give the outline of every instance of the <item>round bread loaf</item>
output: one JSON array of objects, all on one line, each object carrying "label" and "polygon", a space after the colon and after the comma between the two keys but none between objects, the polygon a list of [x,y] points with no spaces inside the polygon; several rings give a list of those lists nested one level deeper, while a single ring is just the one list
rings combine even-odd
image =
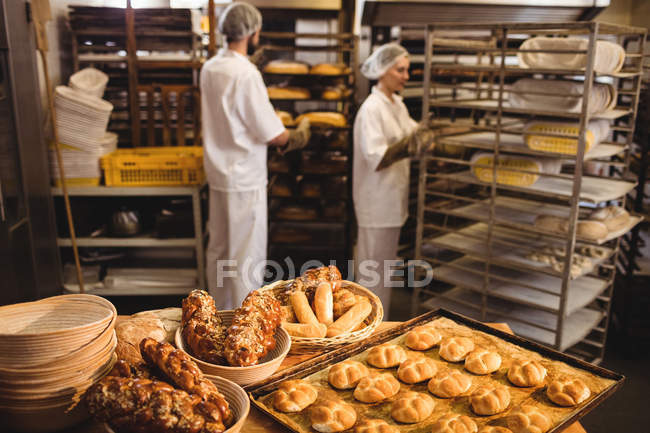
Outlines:
[{"label": "round bread loaf", "polygon": [[440,346],[439,355],[444,359],[450,362],[458,362],[463,361],[470,352],[474,350],[474,344],[471,339],[463,337],[452,337],[441,341]]},{"label": "round bread loaf", "polygon": [[597,240],[604,239],[608,235],[609,231],[606,225],[600,221],[584,220],[582,221],[578,221],[576,228],[576,232],[578,236],[586,239],[593,240]]},{"label": "round bread loaf", "polygon": [[498,353],[489,351],[482,349],[478,349],[471,352],[465,359],[465,368],[472,373],[479,375],[485,375],[497,371],[501,365],[502,360]]},{"label": "round bread loaf", "polygon": [[398,369],[397,374],[398,378],[403,382],[410,384],[416,383],[431,379],[437,373],[437,366],[436,362],[425,356],[408,359],[401,363]]},{"label": "round bread loaf", "polygon": [[480,387],[474,391],[470,397],[470,402],[473,412],[479,415],[493,415],[505,411],[510,403],[510,394],[507,388],[503,386],[486,386],[488,385]]},{"label": "round bread loaf", "polygon": [[176,329],[180,326],[182,311],[179,307],[166,309],[146,311],[135,314],[123,320],[119,320],[115,327],[115,331],[117,339],[117,345],[115,351],[118,358],[128,362],[133,366],[144,363],[139,348],[140,341],[148,337],[160,342],[173,342]]},{"label": "round bread loaf", "polygon": [[310,418],[312,427],[317,431],[324,433],[340,432],[349,429],[356,423],[357,415],[355,409],[350,405],[342,401],[336,400],[325,400],[313,406],[310,412]]},{"label": "round bread loaf", "polygon": [[438,419],[432,426],[431,433],[477,433],[478,428],[475,422],[468,416],[449,413]]},{"label": "round bread loaf", "polygon": [[429,381],[428,386],[428,390],[433,394],[441,398],[449,398],[456,397],[467,392],[470,388],[472,382],[470,377],[456,370],[445,370],[440,372]]},{"label": "round bread loaf", "polygon": [[543,384],[546,377],[546,368],[543,366],[536,360],[523,360],[514,360],[509,368],[507,376],[510,382],[519,387],[528,387],[539,386]]},{"label": "round bread loaf", "polygon": [[396,395],[399,391],[400,385],[393,375],[389,373],[382,373],[380,374],[374,374],[364,377],[359,383],[355,389],[353,394],[356,400],[366,403],[373,403],[381,401]]},{"label": "round bread loaf", "polygon": [[417,326],[407,333],[405,340],[405,343],[408,348],[415,350],[427,350],[439,343],[442,337],[440,333],[432,326],[422,325],[424,326]]},{"label": "round bread loaf", "polygon": [[435,404],[433,398],[426,394],[415,392],[408,392],[398,397],[399,398],[392,404],[391,413],[392,418],[399,422],[406,423],[417,423],[422,421],[430,416],[434,408]]},{"label": "round bread loaf", "polygon": [[596,210],[590,215],[589,219],[604,223],[608,230],[613,232],[623,228],[628,224],[630,216],[626,210],[618,206],[610,206]]},{"label": "round bread loaf", "polygon": [[405,351],[401,346],[394,344],[384,344],[374,347],[369,351],[366,360],[367,363],[378,368],[389,368],[397,366],[406,360],[407,356]]},{"label": "round bread loaf", "polygon": [[360,362],[352,360],[346,360],[331,367],[328,374],[328,381],[335,389],[351,389],[357,386],[360,380],[364,377],[368,376],[369,372],[367,367]]},{"label": "round bread loaf", "polygon": [[283,382],[275,392],[273,402],[275,408],[282,412],[299,412],[315,402],[318,395],[316,388],[300,379]]},{"label": "round bread loaf", "polygon": [[529,405],[523,405],[511,411],[511,412],[507,419],[508,428],[512,430],[513,433],[545,433],[551,426],[551,421],[542,411],[535,406]]},{"label": "round bread loaf", "polygon": [[584,382],[579,379],[568,379],[553,380],[549,385],[546,392],[549,399],[558,405],[568,407],[577,405],[588,399],[591,395],[591,391]]},{"label": "round bread loaf", "polygon": [[354,432],[357,433],[399,433],[399,429],[396,427],[389,424],[385,421],[381,419],[365,419],[356,425]]}]

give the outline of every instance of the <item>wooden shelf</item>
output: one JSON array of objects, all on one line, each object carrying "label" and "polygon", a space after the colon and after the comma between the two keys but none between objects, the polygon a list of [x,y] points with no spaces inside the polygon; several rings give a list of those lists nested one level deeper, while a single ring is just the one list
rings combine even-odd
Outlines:
[{"label": "wooden shelf", "polygon": [[[95,238],[79,237],[76,238],[77,245],[80,247],[118,247],[122,248],[145,247],[196,247],[198,241],[194,238],[184,238],[162,239],[151,237],[142,236],[140,237],[132,237],[128,238],[122,237],[99,237]],[[72,247],[72,242],[70,238],[57,238],[57,243],[59,247]]]}]

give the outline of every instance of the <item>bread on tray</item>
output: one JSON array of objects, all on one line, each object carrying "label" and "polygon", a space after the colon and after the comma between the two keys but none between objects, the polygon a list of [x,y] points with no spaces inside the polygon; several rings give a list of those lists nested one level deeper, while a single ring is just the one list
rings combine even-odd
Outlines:
[{"label": "bread on tray", "polygon": [[309,74],[309,65],[304,63],[300,62],[285,60],[273,60],[266,64],[263,71],[267,73],[286,74]]},{"label": "bread on tray", "polygon": [[281,412],[299,412],[306,408],[316,401],[318,393],[315,387],[303,380],[302,379],[284,381],[275,392],[274,399],[274,407]]}]

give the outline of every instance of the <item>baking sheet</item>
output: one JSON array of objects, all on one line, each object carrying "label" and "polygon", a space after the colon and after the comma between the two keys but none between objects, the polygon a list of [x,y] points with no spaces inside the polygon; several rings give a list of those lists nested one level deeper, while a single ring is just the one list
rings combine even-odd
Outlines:
[{"label": "baking sheet", "polygon": [[[615,200],[622,197],[635,187],[637,183],[612,179],[595,177],[583,176],[580,193],[581,200],[593,203],[599,203],[607,201]],[[536,193],[552,197],[559,197],[567,200],[572,197],[573,179],[568,179],[545,176],[540,176],[539,180],[531,186],[527,187],[522,187],[500,184],[496,184],[499,189]],[[460,182],[489,186],[492,184],[479,181],[469,170],[456,173],[448,174],[435,174],[436,177],[450,179]]]},{"label": "baking sheet", "polygon": [[[532,271],[543,272],[560,278],[562,274],[554,270],[550,265],[525,258],[527,254],[547,246],[556,247],[563,247],[567,245],[565,240],[551,238],[541,234],[527,233],[495,226],[493,230],[492,253],[492,262],[498,264],[523,267]],[[487,258],[487,244],[488,224],[480,222],[469,226],[455,232],[442,235],[425,241],[439,247],[445,248],[460,252],[476,258]],[[583,268],[580,274],[572,276],[571,279],[575,279],[587,274],[610,257],[614,250],[604,247],[600,247],[608,253],[602,258],[590,258],[593,266]],[[507,245],[494,240],[508,241]]]},{"label": "baking sheet", "polygon": [[[451,412],[469,416],[479,425],[505,425],[506,418],[511,410],[522,403],[532,404],[543,409],[554,425],[549,431],[558,432],[591,410],[620,386],[623,376],[560,353],[518,337],[507,334],[462,316],[443,310],[438,310],[421,316],[370,338],[366,341],[344,347],[287,370],[266,381],[249,389],[251,400],[255,406],[295,432],[304,433],[313,432],[309,422],[308,409],[296,414],[286,414],[276,411],[272,405],[273,392],[283,380],[303,378],[318,388],[319,398],[339,398],[352,405],[357,412],[358,418],[380,418],[399,428],[403,432],[422,433],[431,431],[431,425],[442,415]],[[432,415],[418,424],[399,424],[390,418],[390,407],[400,393],[410,390],[429,394],[425,382],[413,385],[408,385],[400,382],[401,388],[397,396],[376,404],[367,404],[356,401],[352,396],[353,390],[335,391],[327,382],[327,375],[331,366],[343,360],[352,359],[365,363],[368,350],[372,347],[387,342],[404,345],[405,334],[414,327],[431,321],[445,337],[454,336],[463,336],[473,339],[476,345],[499,352],[504,360],[498,371],[488,376],[476,376],[463,370],[463,363],[449,363],[438,357],[438,347],[423,352],[407,351],[410,356],[429,356],[443,367],[460,370],[472,378],[472,385],[468,395],[481,384],[499,384],[507,386],[511,394],[511,404],[505,412],[492,416],[475,416],[471,410],[467,395],[449,399],[440,399],[433,396],[436,404]],[[514,358],[535,358],[548,369],[548,381],[556,377],[567,376],[580,378],[586,383],[592,392],[590,399],[575,408],[563,408],[555,405],[547,399],[544,388],[516,388],[509,383],[506,376],[507,370]],[[369,366],[370,371],[388,372],[396,376],[397,368],[377,369]]]},{"label": "baking sheet", "polygon": [[[568,218],[570,209],[567,207],[544,203],[507,197],[496,197],[495,204],[495,216],[496,220],[515,224],[528,225],[531,229],[535,229],[534,224],[536,216],[544,214]],[[490,199],[486,199],[480,203],[476,203],[447,211],[450,214],[476,220],[479,215],[489,215]],[[637,216],[631,215],[627,225],[616,231],[609,232],[607,236],[595,241],[581,237],[576,234],[576,239],[581,241],[593,243],[600,245],[606,242],[619,237],[628,232],[643,219]],[[557,236],[562,236],[562,233],[556,233]]]}]

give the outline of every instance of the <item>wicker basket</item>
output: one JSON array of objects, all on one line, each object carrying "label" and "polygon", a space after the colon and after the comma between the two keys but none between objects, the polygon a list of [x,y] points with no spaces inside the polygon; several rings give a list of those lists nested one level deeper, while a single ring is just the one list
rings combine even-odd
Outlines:
[{"label": "wicker basket", "polygon": [[[362,295],[369,299],[372,309],[370,315],[366,318],[364,322],[366,326],[359,330],[347,333],[334,337],[317,338],[299,337],[291,336],[291,346],[290,353],[299,353],[322,351],[334,349],[346,344],[360,341],[370,336],[381,322],[383,318],[383,308],[380,300],[376,295],[366,288],[356,283],[350,281],[344,280],[341,287],[351,291],[355,294]],[[281,280],[260,288],[260,290],[270,292],[275,295],[279,295],[291,281]],[[276,298],[281,299],[280,295]]]}]

